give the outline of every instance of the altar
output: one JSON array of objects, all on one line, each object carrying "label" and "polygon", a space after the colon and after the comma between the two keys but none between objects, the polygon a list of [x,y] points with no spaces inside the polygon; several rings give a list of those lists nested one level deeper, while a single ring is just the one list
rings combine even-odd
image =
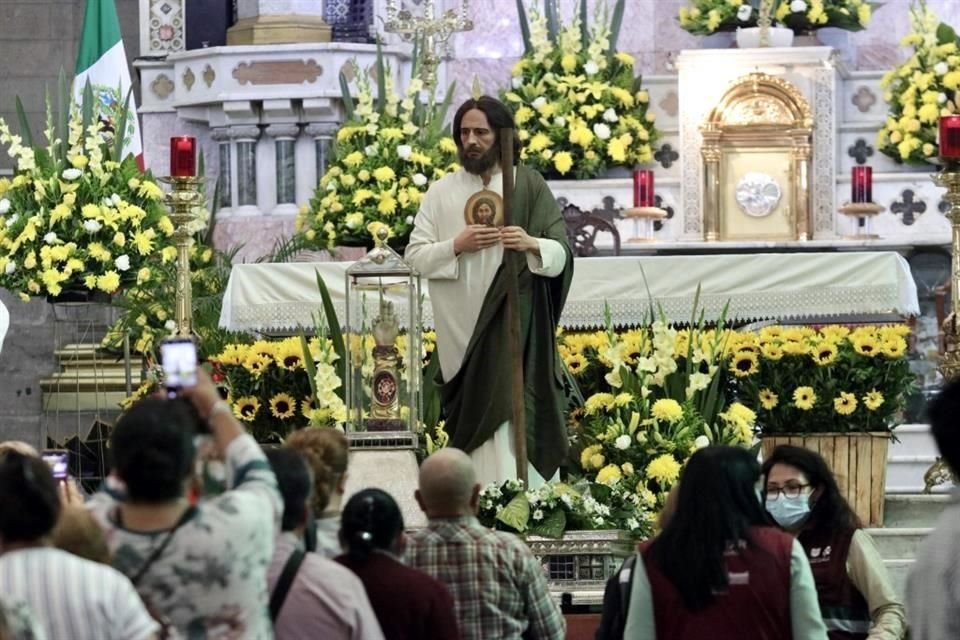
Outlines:
[{"label": "altar", "polygon": [[[898,320],[919,315],[917,289],[905,259],[895,252],[865,252],[857,253],[768,253],[725,255],[614,257],[576,260],[573,281],[560,324],[569,330],[596,327],[603,324],[604,306],[608,304],[613,325],[619,326],[639,325],[649,318],[651,304],[675,321],[686,321],[693,316],[696,293],[700,287],[699,305],[706,319],[718,318],[726,306],[728,321],[737,324],[766,320],[785,322],[828,322],[840,319]],[[347,262],[267,263],[234,265],[225,293],[219,323],[223,329],[279,334],[310,327],[322,304],[316,277],[322,277],[339,316],[342,320]],[[422,316],[426,326],[433,326],[433,312],[425,285]],[[394,304],[400,308],[404,301],[398,296]]]}]

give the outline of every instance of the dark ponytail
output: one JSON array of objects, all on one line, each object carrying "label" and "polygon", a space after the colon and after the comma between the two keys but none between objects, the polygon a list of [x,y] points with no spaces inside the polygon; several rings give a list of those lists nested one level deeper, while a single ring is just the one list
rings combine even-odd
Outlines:
[{"label": "dark ponytail", "polygon": [[340,538],[349,555],[355,559],[363,561],[375,550],[389,550],[404,527],[403,519],[398,506],[390,495],[380,489],[366,489],[352,496],[342,511]]},{"label": "dark ponytail", "polygon": [[49,465],[38,457],[25,455],[15,451],[9,451],[0,460],[0,537],[4,543],[35,541],[50,533],[57,522],[61,508],[56,483]]}]

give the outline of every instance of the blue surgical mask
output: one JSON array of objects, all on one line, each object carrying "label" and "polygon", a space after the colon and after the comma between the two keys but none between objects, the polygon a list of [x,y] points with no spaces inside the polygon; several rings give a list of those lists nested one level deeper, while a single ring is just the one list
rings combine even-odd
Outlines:
[{"label": "blue surgical mask", "polygon": [[811,510],[809,501],[810,497],[809,494],[802,494],[794,498],[789,498],[781,494],[776,500],[767,500],[765,504],[766,509],[778,524],[785,529],[796,529],[809,517]]}]

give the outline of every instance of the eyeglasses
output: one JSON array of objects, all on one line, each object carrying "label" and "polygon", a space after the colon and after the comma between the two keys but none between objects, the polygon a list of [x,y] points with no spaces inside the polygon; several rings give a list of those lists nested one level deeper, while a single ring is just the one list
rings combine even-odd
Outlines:
[{"label": "eyeglasses", "polygon": [[787,498],[794,498],[799,497],[804,489],[811,486],[810,484],[790,483],[781,487],[776,487],[768,486],[765,493],[767,500],[776,501],[781,493]]}]

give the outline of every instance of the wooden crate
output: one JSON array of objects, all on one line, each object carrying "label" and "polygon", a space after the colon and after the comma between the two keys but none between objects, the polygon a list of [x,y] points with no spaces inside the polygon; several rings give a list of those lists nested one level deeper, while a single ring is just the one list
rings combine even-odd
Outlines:
[{"label": "wooden crate", "polygon": [[845,497],[866,527],[878,527],[883,525],[887,456],[889,441],[889,433],[857,433],[837,434],[823,433],[806,435],[787,434],[761,437],[763,458],[769,457],[776,446],[786,444],[803,447],[819,453],[831,468],[839,486],[841,495]]}]

